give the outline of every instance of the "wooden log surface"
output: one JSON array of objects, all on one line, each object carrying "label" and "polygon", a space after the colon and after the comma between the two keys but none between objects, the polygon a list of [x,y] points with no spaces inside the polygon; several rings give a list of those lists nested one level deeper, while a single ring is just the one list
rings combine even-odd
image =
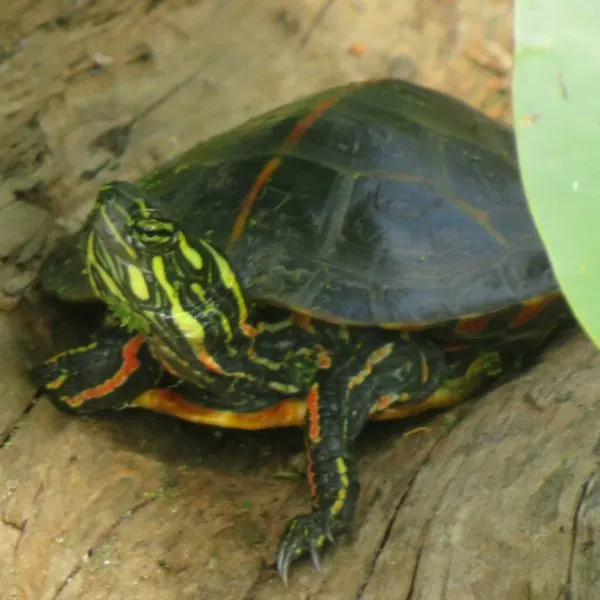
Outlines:
[{"label": "wooden log surface", "polygon": [[[0,15],[0,300],[0,442],[0,600],[143,599],[241,599],[570,600],[597,599],[600,571],[595,539],[600,508],[598,417],[599,355],[580,332],[568,336],[547,352],[536,367],[461,409],[429,419],[421,430],[399,423],[370,426],[360,443],[363,491],[355,531],[325,558],[322,577],[305,563],[294,568],[286,591],[270,566],[278,538],[289,516],[306,509],[309,502],[301,472],[301,435],[296,431],[249,433],[212,430],[141,412],[97,418],[75,418],[58,412],[43,397],[35,404],[26,369],[50,349],[53,310],[29,289],[40,262],[59,235],[78,226],[104,180],[136,177],[199,140],[278,104],[331,85],[378,76],[401,76],[449,91],[498,116],[508,117],[505,76],[510,72],[511,6],[510,0],[221,0],[99,0],[95,2],[5,0]],[[67,322],[60,336],[71,336]]]}]

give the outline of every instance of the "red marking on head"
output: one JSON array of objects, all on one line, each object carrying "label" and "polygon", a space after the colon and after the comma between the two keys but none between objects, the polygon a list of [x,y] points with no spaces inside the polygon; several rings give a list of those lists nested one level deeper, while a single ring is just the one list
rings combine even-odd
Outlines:
[{"label": "red marking on head", "polygon": [[321,432],[320,423],[319,404],[320,399],[319,388],[319,384],[313,384],[307,397],[307,407],[309,418],[309,427],[308,434],[309,440],[313,443],[319,443],[321,440]]},{"label": "red marking on head", "polygon": [[199,360],[204,367],[208,370],[218,374],[223,374],[224,372],[222,368],[214,359],[205,349],[200,349],[197,354]]},{"label": "red marking on head", "polygon": [[114,375],[103,383],[94,387],[85,390],[65,401],[72,407],[77,407],[90,400],[104,397],[116,390],[128,380],[129,376],[133,373],[141,366],[138,357],[138,353],[144,342],[144,336],[137,335],[124,344],[121,351],[122,361],[121,365]]}]

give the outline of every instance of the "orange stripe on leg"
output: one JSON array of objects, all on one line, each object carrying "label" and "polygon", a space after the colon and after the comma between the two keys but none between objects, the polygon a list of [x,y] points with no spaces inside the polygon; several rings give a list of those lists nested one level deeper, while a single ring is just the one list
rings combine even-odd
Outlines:
[{"label": "orange stripe on leg", "polygon": [[129,340],[123,347],[121,353],[122,361],[121,365],[114,375],[101,384],[85,390],[65,401],[72,407],[80,407],[85,401],[104,397],[117,389],[126,382],[130,375],[140,367],[138,356],[139,351],[144,342],[143,336],[137,335]]},{"label": "orange stripe on leg", "polygon": [[316,504],[318,494],[314,469],[314,464],[312,458],[309,453],[307,461],[307,466],[306,471],[308,488],[311,496]]},{"label": "orange stripe on leg", "polygon": [[310,418],[309,422],[310,422],[308,434],[310,441],[314,443],[319,443],[321,439],[320,417],[319,412],[319,403],[320,399],[319,390],[319,384],[313,384],[307,397],[307,408]]}]

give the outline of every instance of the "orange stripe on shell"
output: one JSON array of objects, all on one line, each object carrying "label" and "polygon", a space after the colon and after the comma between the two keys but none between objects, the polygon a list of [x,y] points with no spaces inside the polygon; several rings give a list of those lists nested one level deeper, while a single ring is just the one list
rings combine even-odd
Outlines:
[{"label": "orange stripe on shell", "polygon": [[[273,174],[282,163],[281,157],[273,157],[267,161],[254,182],[250,191],[243,199],[239,213],[230,236],[228,247],[230,248],[240,239],[260,191],[271,178]],[[281,146],[281,151],[289,151],[305,134],[321,115],[336,104],[341,99],[342,95],[335,95],[324,99],[310,112],[297,122],[293,129],[284,140]]]},{"label": "orange stripe on shell", "polygon": [[285,139],[282,145],[282,149],[288,150],[298,142],[305,134],[321,115],[331,108],[340,101],[342,95],[334,95],[323,99],[314,109],[300,120]]},{"label": "orange stripe on shell", "polygon": [[471,335],[483,332],[488,326],[494,315],[492,314],[475,317],[469,317],[459,320],[454,328],[453,333],[457,335]]},{"label": "orange stripe on shell", "polygon": [[538,298],[529,302],[525,302],[521,311],[512,319],[508,325],[509,328],[519,328],[524,326],[535,318],[550,304],[557,298],[551,296],[550,297]]},{"label": "orange stripe on shell", "polygon": [[249,193],[244,197],[239,214],[235,222],[229,241],[229,248],[240,239],[248,219],[251,213],[258,194],[262,188],[270,179],[273,174],[280,165],[282,161],[280,157],[273,157],[264,166],[255,180]]}]

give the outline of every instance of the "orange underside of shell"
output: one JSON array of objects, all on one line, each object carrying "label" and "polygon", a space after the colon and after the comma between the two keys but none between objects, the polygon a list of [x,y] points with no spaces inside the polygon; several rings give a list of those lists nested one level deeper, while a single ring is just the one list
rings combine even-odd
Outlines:
[{"label": "orange underside of shell", "polygon": [[[304,399],[290,398],[264,410],[248,413],[238,413],[208,409],[189,402],[181,395],[171,390],[152,388],[136,398],[132,406],[170,415],[190,422],[234,429],[255,430],[296,426],[302,426],[306,419],[307,404]],[[453,406],[463,401],[473,393],[481,383],[480,378],[476,376],[453,381],[452,385],[442,387],[426,399],[413,403],[409,401],[386,406],[386,397],[373,404],[370,417],[373,420],[387,420],[407,418],[431,410]]]}]

